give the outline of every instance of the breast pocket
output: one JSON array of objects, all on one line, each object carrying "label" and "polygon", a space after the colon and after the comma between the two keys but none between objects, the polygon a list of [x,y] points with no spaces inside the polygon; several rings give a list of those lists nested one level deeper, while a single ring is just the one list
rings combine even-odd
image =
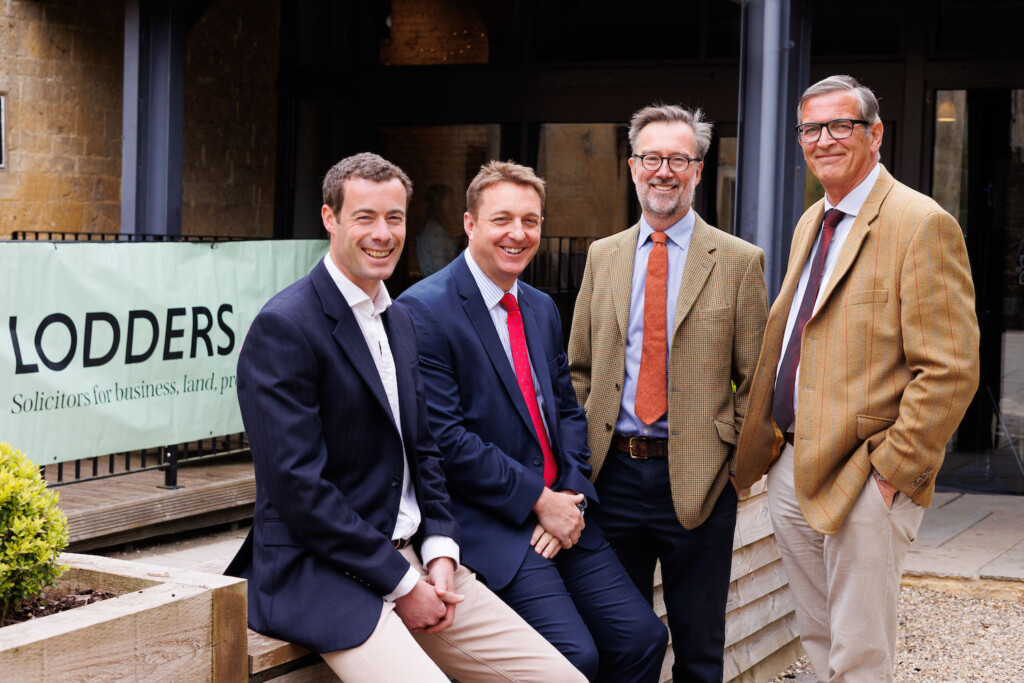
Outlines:
[{"label": "breast pocket", "polygon": [[874,290],[868,290],[853,292],[846,297],[845,304],[847,306],[884,303],[888,302],[888,290],[884,289],[878,289]]}]

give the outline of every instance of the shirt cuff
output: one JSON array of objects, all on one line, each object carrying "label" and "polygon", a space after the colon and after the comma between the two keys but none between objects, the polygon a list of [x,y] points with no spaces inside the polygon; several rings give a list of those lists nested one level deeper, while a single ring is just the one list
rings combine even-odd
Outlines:
[{"label": "shirt cuff", "polygon": [[393,602],[399,598],[403,597],[411,592],[420,578],[420,572],[411,565],[405,575],[401,580],[396,588],[390,593],[384,596],[384,600],[388,602]]},{"label": "shirt cuff", "polygon": [[420,556],[425,568],[427,568],[432,560],[441,557],[449,557],[454,561],[456,569],[460,566],[460,549],[457,543],[452,538],[441,535],[431,535],[426,537],[421,547]]}]

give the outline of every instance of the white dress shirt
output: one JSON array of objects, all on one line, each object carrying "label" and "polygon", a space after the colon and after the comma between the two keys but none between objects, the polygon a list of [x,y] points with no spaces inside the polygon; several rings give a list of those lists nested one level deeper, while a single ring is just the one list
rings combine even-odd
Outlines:
[{"label": "white dress shirt", "polygon": [[[393,303],[382,281],[373,299],[345,276],[335,264],[329,253],[324,258],[325,266],[351,309],[366,342],[385,390],[395,423],[399,428],[399,435],[403,445],[403,458],[402,491],[398,516],[392,540],[410,539],[417,531],[422,519],[410,473],[407,459],[404,455],[404,437],[401,433],[401,424],[396,371],[389,341],[380,315]],[[432,534],[426,538],[421,548],[421,559],[424,566],[437,557],[449,557],[459,564],[459,547],[452,538]],[[394,590],[384,597],[389,602],[408,594],[419,579],[419,572],[412,566]]]},{"label": "white dress shirt", "polygon": [[[845,214],[835,230],[827,252],[821,279],[812,314],[816,313],[821,304],[822,298],[857,215],[868,197],[880,173],[880,167],[877,161],[874,167],[860,184],[839,201],[838,205],[834,206],[825,198],[825,211],[836,208]],[[784,357],[810,277],[812,256],[822,237],[822,231],[819,229],[801,273],[798,288],[794,296],[791,306],[782,345]],[[794,391],[794,417],[796,414],[798,391]],[[782,362],[781,357],[776,372],[776,382]],[[795,378],[799,387],[799,363]]]}]

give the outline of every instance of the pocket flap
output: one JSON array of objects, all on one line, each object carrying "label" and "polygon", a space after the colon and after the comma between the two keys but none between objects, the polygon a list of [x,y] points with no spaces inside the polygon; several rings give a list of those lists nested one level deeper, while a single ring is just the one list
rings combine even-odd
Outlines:
[{"label": "pocket flap", "polygon": [[737,431],[736,426],[732,423],[712,418],[714,423],[722,440],[734,446],[737,444]]},{"label": "pocket flap", "polygon": [[888,300],[888,290],[883,289],[879,290],[868,290],[849,293],[845,300],[845,305],[884,303]]},{"label": "pocket flap", "polygon": [[303,547],[303,545],[294,539],[289,531],[285,522],[280,520],[266,520],[260,528],[260,535],[263,545],[268,546],[278,546]]},{"label": "pocket flap", "polygon": [[865,441],[875,434],[887,428],[893,424],[896,420],[891,419],[866,415],[862,414],[857,414],[857,436],[861,441]]}]

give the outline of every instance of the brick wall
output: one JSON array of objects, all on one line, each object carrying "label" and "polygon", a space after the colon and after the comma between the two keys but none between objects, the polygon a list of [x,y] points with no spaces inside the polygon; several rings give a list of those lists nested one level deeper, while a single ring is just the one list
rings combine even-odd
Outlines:
[{"label": "brick wall", "polygon": [[273,225],[274,177],[277,101],[276,86],[279,58],[280,0],[214,0],[187,36],[183,170],[184,177],[182,223],[183,233],[271,237]]},{"label": "brick wall", "polygon": [[0,239],[15,230],[114,231],[120,230],[121,97],[123,38],[123,0],[51,1],[8,0],[0,5],[0,91],[6,94],[7,164],[0,172]]},{"label": "brick wall", "polygon": [[487,63],[489,59],[489,45],[484,25],[470,0],[391,0],[391,37],[380,42],[380,63],[386,66],[403,65],[458,64]]},{"label": "brick wall", "polygon": [[[41,230],[119,232],[124,21],[123,0],[0,0],[0,91],[6,95],[7,168],[0,170],[0,240],[15,230]],[[187,234],[270,235],[272,230],[279,16],[280,0],[215,0],[186,36],[183,231]]]}]

